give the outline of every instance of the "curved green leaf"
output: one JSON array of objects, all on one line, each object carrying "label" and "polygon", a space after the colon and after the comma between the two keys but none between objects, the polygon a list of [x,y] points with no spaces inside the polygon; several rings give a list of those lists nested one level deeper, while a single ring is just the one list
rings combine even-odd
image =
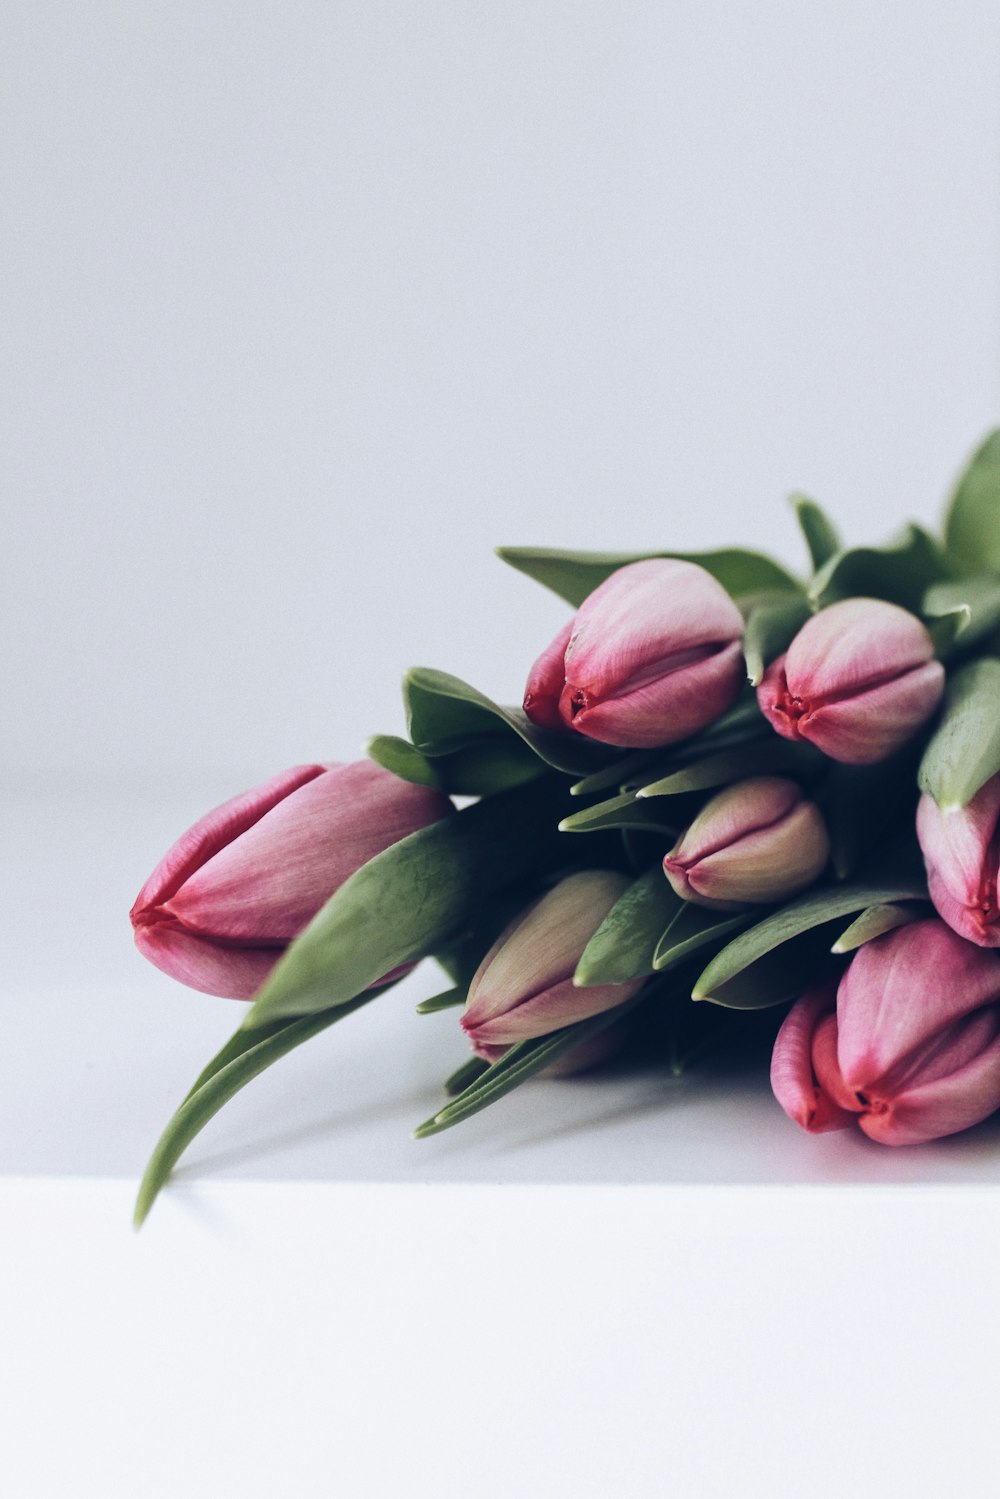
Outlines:
[{"label": "curved green leaf", "polygon": [[444,1091],[448,1097],[454,1097],[462,1093],[488,1070],[490,1064],[478,1057],[472,1056],[446,1079],[444,1086]]},{"label": "curved green leaf", "polygon": [[[795,995],[802,984],[809,981],[816,963],[830,950],[830,924],[867,907],[926,898],[926,886],[921,880],[902,879],[880,883],[859,883],[815,890],[777,911],[735,938],[712,959],[693,987],[692,996],[735,1008],[757,1008],[779,1003]],[[798,946],[797,939],[807,937],[814,940]],[[795,949],[787,954],[781,950],[795,942]]]},{"label": "curved green leaf", "polygon": [[949,679],[942,716],[920,763],[918,781],[921,790],[931,795],[943,811],[956,810],[966,805],[984,783],[1000,770],[1000,659],[983,658],[961,667]]},{"label": "curved green leaf", "polygon": [[290,1015],[313,1013],[350,1000],[382,976],[433,951],[457,934],[488,895],[558,857],[560,839],[554,824],[566,801],[548,779],[488,798],[398,842],[367,863],[340,887],[281,959],[260,992],[244,1024],[249,1030]]},{"label": "curved green leaf", "polygon": [[368,754],[375,762],[405,780],[434,787],[450,794],[486,796],[521,785],[546,771],[546,764],[520,739],[506,735],[493,735],[469,742],[461,748],[435,756],[426,754],[404,739],[381,734],[368,741]]},{"label": "curved green leaf", "polygon": [[948,656],[956,643],[962,652],[982,641],[1000,628],[1000,576],[990,573],[932,585],[925,593],[921,611],[935,641],[936,655]]},{"label": "curved green leaf", "polygon": [[835,526],[816,502],[801,494],[792,494],[791,500],[808,549],[814,572],[821,568],[842,549],[841,543]]},{"label": "curved green leaf", "polygon": [[627,553],[566,551],[548,548],[500,547],[496,553],[503,561],[549,588],[572,605],[579,606],[590,593],[620,567],[649,558],[674,558],[695,563],[713,575],[733,597],[761,591],[801,588],[799,582],[777,562],[754,551],[727,549],[698,553],[685,553],[665,551]]},{"label": "curved green leaf", "polygon": [[168,1124],[154,1150],[140,1185],[134,1213],[135,1227],[141,1225],[180,1156],[209,1120],[244,1086],[276,1061],[329,1026],[377,997],[374,992],[358,996],[351,1002],[304,1019],[280,1021],[251,1033],[239,1030],[207,1066]]},{"label": "curved green leaf", "polygon": [[916,612],[920,611],[926,590],[933,584],[948,579],[950,572],[944,553],[936,540],[923,528],[910,523],[898,540],[883,547],[861,547],[838,552],[817,572],[809,586],[809,595],[816,607],[821,608],[843,599],[857,595],[886,600]]},{"label": "curved green leaf", "polygon": [[757,602],[749,611],[743,637],[743,649],[749,682],[754,687],[758,686],[763,678],[766,667],[786,650],[801,627],[812,614],[808,600],[801,594],[788,592],[778,595],[771,595]]},{"label": "curved green leaf", "polygon": [[871,906],[865,909],[843,932],[830,949],[835,954],[846,954],[883,934],[918,919],[925,908],[912,904],[889,903]]},{"label": "curved green leaf", "polygon": [[646,829],[674,836],[679,830],[674,820],[648,802],[639,801],[636,793],[627,792],[567,816],[559,824],[559,831],[574,833],[599,831],[612,828]]},{"label": "curved green leaf", "polygon": [[438,771],[428,757],[408,741],[397,736],[385,735],[376,735],[369,740],[366,748],[369,756],[375,763],[406,781],[438,789],[444,789]]},{"label": "curved green leaf", "polygon": [[441,992],[422,1001],[416,1006],[416,1014],[433,1014],[444,1010],[456,1008],[464,1004],[467,996],[467,986],[460,985]]},{"label": "curved green leaf", "polygon": [[959,563],[977,573],[984,567],[1000,570],[1000,428],[991,432],[975,452],[957,483],[946,512],[944,531],[947,547]]},{"label": "curved green leaf", "polygon": [[805,779],[811,778],[828,764],[820,752],[807,744],[785,740],[773,734],[771,738],[716,752],[679,769],[639,789],[635,796],[640,800],[683,794],[725,786],[748,777],[766,774],[790,774]]},{"label": "curved green leaf", "polygon": [[585,987],[624,982],[653,971],[653,959],[660,937],[683,904],[666,879],[658,863],[633,883],[618,900],[588,943],[577,965],[573,982]]},{"label": "curved green leaf", "polygon": [[681,908],[658,942],[654,955],[653,966],[655,971],[664,972],[676,968],[694,953],[707,946],[721,941],[723,937],[746,926],[753,916],[746,912],[731,913],[697,905],[692,902],[681,901]]}]

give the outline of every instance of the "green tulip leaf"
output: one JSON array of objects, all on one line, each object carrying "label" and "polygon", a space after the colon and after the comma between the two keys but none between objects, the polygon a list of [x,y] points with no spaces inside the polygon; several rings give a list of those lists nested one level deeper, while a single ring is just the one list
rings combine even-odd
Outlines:
[{"label": "green tulip leaf", "polygon": [[449,674],[427,668],[413,668],[405,675],[403,690],[411,741],[428,757],[451,753],[492,736],[514,734],[550,767],[578,776],[590,773],[620,756],[620,752],[568,731],[563,734],[537,728],[520,708],[500,707],[476,689]]},{"label": "green tulip leaf", "polygon": [[860,883],[813,890],[738,935],[713,957],[696,982],[691,996],[734,1008],[760,1008],[784,1002],[813,980],[837,933],[830,931],[842,918],[874,905],[926,899],[926,886],[922,881],[901,878],[880,883]]},{"label": "green tulip leaf", "polygon": [[489,1070],[490,1063],[473,1055],[445,1080],[444,1091],[448,1097],[454,1097],[464,1092],[468,1087]]},{"label": "green tulip leaf", "polygon": [[933,584],[949,578],[949,566],[938,541],[920,526],[910,524],[897,541],[882,547],[862,547],[840,551],[818,570],[809,586],[809,595],[815,607],[820,608],[856,595],[889,601],[915,612],[920,612],[926,590]]},{"label": "green tulip leaf", "polygon": [[512,736],[493,735],[471,742],[459,749],[433,757],[426,755],[406,740],[395,736],[379,735],[368,741],[368,755],[378,764],[405,780],[433,787],[455,795],[491,795],[524,783],[545,772],[546,766],[526,744]]},{"label": "green tulip leaf", "polygon": [[646,829],[655,832],[664,832],[674,838],[679,830],[675,821],[649,803],[640,801],[635,793],[627,792],[567,816],[558,824],[561,832],[592,832],[615,828]]},{"label": "green tulip leaf", "polygon": [[661,865],[657,864],[636,880],[614,905],[583,951],[574,974],[574,983],[586,987],[625,982],[653,972],[653,959],[660,936],[674,918],[683,903],[666,880]]},{"label": "green tulip leaf", "polygon": [[801,494],[792,494],[791,500],[808,549],[814,572],[820,569],[842,549],[837,530],[826,514],[816,502]]},{"label": "green tulip leaf", "polygon": [[777,562],[754,551],[728,549],[698,553],[667,552],[595,553],[524,547],[500,547],[496,554],[505,562],[539,582],[576,607],[617,569],[637,561],[653,558],[672,558],[694,563],[705,569],[734,597],[769,590],[801,589],[801,584]]},{"label": "green tulip leaf", "polygon": [[743,648],[749,683],[756,688],[763,678],[766,667],[786,650],[797,633],[812,613],[809,603],[802,594],[785,593],[768,595],[754,604],[748,613],[743,638]]},{"label": "green tulip leaf", "polygon": [[272,1064],[337,1021],[376,998],[378,991],[372,991],[336,1008],[295,1020],[280,1020],[252,1032],[238,1031],[204,1070],[168,1124],[153,1152],[139,1188],[134,1215],[135,1227],[141,1225],[180,1156],[201,1130],[238,1091]]},{"label": "green tulip leaf", "polygon": [[653,765],[658,759],[659,752],[642,751],[629,754],[573,784],[569,790],[574,797],[595,795],[613,789],[621,791],[627,778],[642,771],[644,767]]},{"label": "green tulip leaf", "polygon": [[317,1012],[348,1001],[397,967],[429,954],[459,934],[488,896],[558,858],[560,841],[555,825],[565,800],[548,778],[486,799],[405,838],[366,863],[340,887],[282,957],[259,994],[244,1024],[250,1030],[282,1017]]},{"label": "green tulip leaf", "polygon": [[791,775],[803,780],[810,780],[828,764],[820,752],[807,744],[785,740],[773,735],[767,739],[720,751],[696,761],[640,788],[635,794],[639,800],[679,795],[725,786],[752,776],[765,775]]},{"label": "green tulip leaf", "polygon": [[680,907],[674,919],[661,936],[654,953],[653,966],[656,972],[665,972],[676,968],[694,953],[711,944],[720,942],[723,938],[747,925],[753,916],[745,912],[732,913],[697,905],[692,902],[680,900]]},{"label": "green tulip leaf", "polygon": [[932,585],[923,596],[922,613],[934,639],[936,654],[942,658],[950,655],[955,644],[963,652],[987,638],[1000,628],[1000,577],[994,574],[981,574],[977,576]]},{"label": "green tulip leaf", "polygon": [[851,952],[870,941],[896,928],[918,919],[926,912],[926,908],[912,904],[888,903],[867,907],[842,933],[831,948],[831,952],[839,955]]},{"label": "green tulip leaf", "polygon": [[957,670],[949,679],[941,718],[920,763],[918,781],[921,790],[931,795],[943,811],[957,810],[968,804],[976,793],[1000,768],[1000,660],[988,657],[971,662]]},{"label": "green tulip leaf", "polygon": [[946,513],[944,532],[948,550],[962,567],[977,573],[985,567],[1000,571],[1000,428],[990,434],[975,452],[955,488]]},{"label": "green tulip leaf", "polygon": [[467,988],[463,986],[457,986],[423,1000],[416,1006],[416,1014],[431,1014],[458,1007],[464,1004],[467,996]]}]

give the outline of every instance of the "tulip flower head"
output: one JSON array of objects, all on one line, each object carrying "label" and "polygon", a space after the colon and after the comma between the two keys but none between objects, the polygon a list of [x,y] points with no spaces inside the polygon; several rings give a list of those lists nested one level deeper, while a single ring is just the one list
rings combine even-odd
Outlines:
[{"label": "tulip flower head", "polygon": [[461,1023],[477,1055],[494,1062],[511,1044],[548,1033],[621,1005],[641,987],[643,980],[591,987],[576,986],[572,978],[585,946],[629,884],[627,877],[613,872],[592,870],[570,875],[512,921],[483,959],[469,986],[466,1008]]},{"label": "tulip flower head", "polygon": [[286,948],[338,888],[365,863],[401,839],[451,812],[449,799],[434,790],[406,782],[369,761],[350,764],[317,764],[295,767],[207,814],[176,843],[145,884],[131,912],[137,947],[155,966],[193,988],[222,997],[250,999],[261,986]]},{"label": "tulip flower head", "polygon": [[965,807],[941,810],[931,795],[923,795],[918,806],[916,826],[927,872],[929,892],[935,908],[952,929],[978,946],[1000,947],[1000,910],[997,887],[1000,868],[1000,775],[993,776]]},{"label": "tulip flower head", "polygon": [[793,1005],[776,1038],[771,1067],[771,1086],[784,1111],[810,1133],[848,1127],[854,1122],[873,1140],[892,1145],[923,1143],[968,1128],[1000,1109],[1000,958],[964,941],[938,919],[929,919],[895,929],[860,947],[841,980],[835,998],[832,986],[814,990]]},{"label": "tulip flower head", "polygon": [[620,567],[595,590],[534,665],[524,697],[524,712],[539,726],[555,730],[570,730],[614,746],[640,748],[671,744],[703,728],[732,705],[746,676],[740,646],[743,616],[721,585],[701,566],[675,559],[648,559]]},{"label": "tulip flower head", "polygon": [[870,598],[850,598],[829,606],[806,622],[785,653],[769,666],[758,689],[759,707],[779,734],[791,740],[807,740],[835,760],[850,764],[872,764],[893,754],[929,719],[940,703],[946,677],[941,663],[933,659],[933,641],[918,617],[893,604]]},{"label": "tulip flower head", "polygon": [[817,878],[827,863],[830,847],[825,824],[817,806],[805,798],[799,785],[785,777],[761,776],[733,784],[716,795],[701,810],[663,862],[665,875],[678,896],[697,904],[733,909],[748,903],[766,903],[779,900],[805,888]]}]

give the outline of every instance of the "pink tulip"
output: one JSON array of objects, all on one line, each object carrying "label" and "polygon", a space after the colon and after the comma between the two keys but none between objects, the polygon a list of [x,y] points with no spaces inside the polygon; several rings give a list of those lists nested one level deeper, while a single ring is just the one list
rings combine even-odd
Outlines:
[{"label": "pink tulip", "polygon": [[698,904],[727,908],[778,901],[810,885],[827,864],[830,848],[826,827],[817,806],[805,798],[799,785],[787,778],[762,776],[735,783],[717,794],[701,810],[663,862],[665,874],[678,896]]},{"label": "pink tulip", "polygon": [[470,984],[462,1025],[477,1055],[492,1063],[515,1042],[544,1035],[622,1004],[640,988],[643,980],[593,987],[578,987],[572,977],[585,946],[630,882],[622,875],[607,871],[588,871],[568,876],[510,923],[484,958]]},{"label": "pink tulip", "polygon": [[943,692],[945,674],[942,665],[933,659],[933,644],[927,629],[912,613],[884,601],[852,597],[827,607],[804,624],[786,653],[769,666],[758,689],[758,704],[777,732],[788,739],[809,741],[834,760],[854,765],[882,761],[903,745],[937,709]]},{"label": "pink tulip", "polygon": [[978,791],[968,806],[942,811],[930,795],[923,795],[918,806],[916,823],[919,842],[924,855],[930,896],[939,914],[955,932],[981,947],[1000,947],[1000,912],[997,888],[1000,865],[1000,775],[995,775]]},{"label": "pink tulip", "polygon": [[524,711],[533,722],[548,729],[572,730],[613,746],[639,748],[669,745],[708,725],[733,703],[746,676],[740,646],[743,618],[724,588],[703,567],[676,559],[648,559],[621,567],[593,591],[533,667],[524,696]]},{"label": "pink tulip", "polygon": [[131,912],[136,943],[143,955],[169,975],[200,991],[224,997],[250,999],[271,972],[284,950],[350,875],[392,844],[449,813],[452,804],[439,792],[403,781],[370,762],[297,766],[208,813],[173,846],[142,889]]},{"label": "pink tulip", "polygon": [[841,980],[835,1000],[832,985],[811,992],[793,1005],[776,1038],[771,1069],[772,1088],[780,1104],[792,1119],[811,1132],[848,1127],[854,1120],[870,1138],[891,1146],[922,1143],[968,1128],[1000,1109],[1000,959],[964,941],[941,922],[932,918],[893,930],[861,947]]}]

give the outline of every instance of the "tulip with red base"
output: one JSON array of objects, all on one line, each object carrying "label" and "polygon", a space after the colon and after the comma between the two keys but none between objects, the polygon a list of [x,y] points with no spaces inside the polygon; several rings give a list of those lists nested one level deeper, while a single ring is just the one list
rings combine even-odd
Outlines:
[{"label": "tulip with red base", "polygon": [[941,810],[930,795],[925,794],[918,805],[916,825],[919,843],[924,856],[930,896],[937,911],[953,930],[980,947],[1000,947],[1000,908],[998,904],[998,874],[1000,870],[1000,774],[991,778],[965,807]]},{"label": "tulip with red base", "polygon": [[593,592],[534,665],[524,697],[524,713],[539,726],[554,730],[571,730],[612,746],[635,748],[669,745],[705,727],[733,704],[746,677],[740,645],[743,617],[725,590],[703,567],[677,559],[647,559],[620,567]]},{"label": "tulip with red base", "polygon": [[936,659],[930,634],[916,616],[888,602],[867,598],[850,598],[829,606],[804,624],[786,652],[769,666],[757,691],[760,708],[777,732],[787,739],[808,741],[835,760],[850,764],[868,764],[883,760],[896,751],[932,716],[941,701],[946,673]]},{"label": "tulip with red base", "polygon": [[966,1129],[1000,1109],[1000,958],[962,940],[938,919],[927,919],[889,932],[859,949],[835,992],[831,984],[806,994],[791,1009],[776,1038],[771,1067],[772,1089],[787,1114],[809,1132],[846,1128],[855,1122],[868,1137],[888,1145],[919,1144]]},{"label": "tulip with red base", "polygon": [[453,809],[447,798],[434,790],[406,782],[369,761],[348,764],[317,764],[295,767],[207,814],[177,842],[146,882],[131,912],[136,944],[143,955],[169,975],[202,992],[239,999],[252,999],[287,947],[339,887],[365,863],[401,839],[447,815]]},{"label": "tulip with red base", "polygon": [[732,785],[710,799],[663,861],[665,875],[678,896],[697,904],[732,909],[751,903],[765,903],[781,900],[807,887],[820,875],[828,860],[830,848],[826,827],[817,806],[805,798],[799,785],[784,777],[755,777]]},{"label": "tulip with red base", "polygon": [[[591,870],[568,876],[510,923],[484,958],[470,983],[465,1011],[461,1023],[477,1055],[493,1063],[514,1043],[549,1033],[621,1005],[639,990],[644,980],[590,987],[575,986],[573,976],[583,950],[614,904],[630,885],[626,877],[615,872]],[[604,1044],[596,1037],[595,1057]]]}]

